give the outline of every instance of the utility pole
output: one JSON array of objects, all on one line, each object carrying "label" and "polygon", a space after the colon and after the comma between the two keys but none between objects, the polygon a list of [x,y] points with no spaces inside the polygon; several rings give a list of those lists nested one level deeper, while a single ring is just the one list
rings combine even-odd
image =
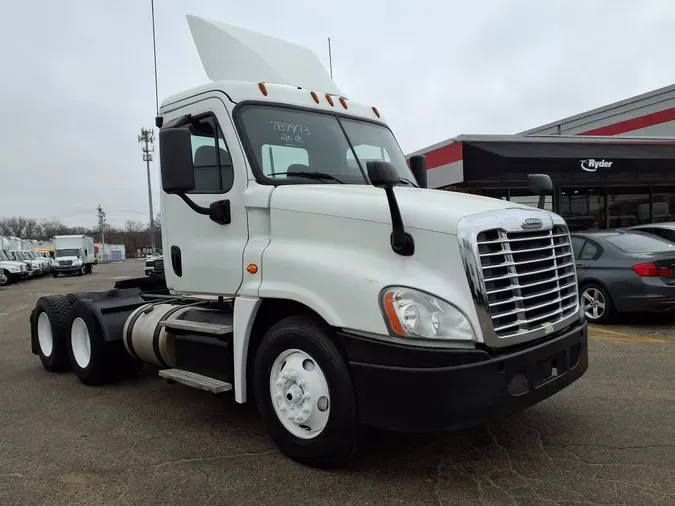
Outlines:
[{"label": "utility pole", "polygon": [[138,142],[142,144],[143,159],[146,163],[147,173],[148,195],[149,205],[149,221],[152,253],[155,254],[155,232],[151,184],[150,167],[150,163],[153,159],[152,153],[154,150],[154,129],[141,128],[141,133],[138,137]]},{"label": "utility pole", "polygon": [[100,254],[105,262],[105,239],[104,235],[105,223],[105,219],[106,215],[99,203],[97,210],[98,211],[97,218],[98,216],[99,231],[101,235],[101,239],[102,249]]}]

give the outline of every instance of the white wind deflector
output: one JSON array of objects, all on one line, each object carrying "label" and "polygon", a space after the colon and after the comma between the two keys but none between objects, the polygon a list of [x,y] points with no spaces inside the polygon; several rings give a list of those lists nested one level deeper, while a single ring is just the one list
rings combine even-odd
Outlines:
[{"label": "white wind deflector", "polygon": [[208,78],[213,81],[225,80],[274,83],[290,85],[330,94],[341,95],[340,91],[315,53],[309,49],[287,41],[223,23],[208,20],[188,14],[187,18],[191,33]]}]

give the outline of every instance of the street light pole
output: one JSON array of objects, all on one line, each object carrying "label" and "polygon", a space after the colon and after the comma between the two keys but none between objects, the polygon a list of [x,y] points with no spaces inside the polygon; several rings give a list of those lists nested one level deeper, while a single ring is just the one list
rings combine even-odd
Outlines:
[{"label": "street light pole", "polygon": [[154,217],[152,197],[150,167],[150,162],[153,158],[152,152],[154,151],[154,129],[141,128],[141,133],[138,137],[138,142],[142,144],[143,159],[146,163],[148,192],[149,212],[149,221],[152,253],[154,254],[156,250],[155,239]]}]

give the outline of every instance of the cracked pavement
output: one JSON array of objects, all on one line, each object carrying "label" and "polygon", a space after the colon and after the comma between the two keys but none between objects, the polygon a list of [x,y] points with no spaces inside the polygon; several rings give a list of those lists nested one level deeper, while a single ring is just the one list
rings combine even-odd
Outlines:
[{"label": "cracked pavement", "polygon": [[[97,266],[94,274],[82,277],[32,280],[0,290],[0,505],[70,504],[75,505],[293,504],[308,503],[351,505],[427,504],[432,505],[573,505],[598,504],[675,505],[675,330],[672,319],[641,316],[636,321],[591,330],[589,371],[580,381],[539,405],[501,421],[453,433],[426,435],[402,435],[369,430],[359,458],[347,469],[326,472],[307,468],[284,458],[267,437],[253,406],[237,406],[227,394],[218,396],[163,381],[147,368],[138,379],[110,386],[93,388],[80,384],[72,374],[49,374],[30,352],[28,314],[41,294],[109,288],[117,277],[142,274],[142,262]],[[657,323],[644,325],[646,318]]]}]

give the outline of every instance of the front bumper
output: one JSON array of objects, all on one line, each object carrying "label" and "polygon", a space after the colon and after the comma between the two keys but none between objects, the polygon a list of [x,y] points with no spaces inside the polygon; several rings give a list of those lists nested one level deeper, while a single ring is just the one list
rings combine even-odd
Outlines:
[{"label": "front bumper", "polygon": [[389,430],[408,432],[422,432],[453,429],[475,425],[521,411],[555,394],[582,376],[588,368],[587,323],[575,324],[554,337],[528,346],[521,346],[515,351],[497,355],[476,349],[432,349],[384,342],[344,333],[339,334],[348,359],[357,399],[361,423]]},{"label": "front bumper", "polygon": [[82,265],[79,265],[75,266],[55,266],[51,272],[55,272],[59,274],[71,274],[79,272],[82,268]]},{"label": "front bumper", "polygon": [[9,277],[10,281],[14,282],[18,281],[23,280],[29,277],[30,273],[27,271],[21,271],[19,272],[11,272],[9,273]]}]

